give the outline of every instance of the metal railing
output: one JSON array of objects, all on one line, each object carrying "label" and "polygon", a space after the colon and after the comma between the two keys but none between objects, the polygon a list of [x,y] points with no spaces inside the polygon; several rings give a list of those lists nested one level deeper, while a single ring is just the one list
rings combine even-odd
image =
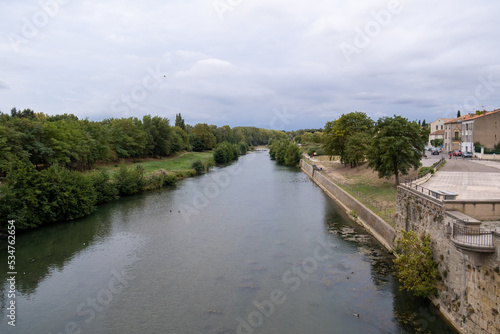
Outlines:
[{"label": "metal railing", "polygon": [[493,243],[493,231],[489,230],[483,230],[479,228],[472,228],[464,226],[459,223],[453,223],[453,233],[452,238],[454,242],[465,246],[469,246],[481,248],[494,248]]},{"label": "metal railing", "polygon": [[[422,186],[416,184],[414,185],[413,183],[426,176],[430,173],[431,173],[431,170],[427,170],[425,173],[419,176],[411,178],[405,179],[402,183],[409,187],[428,195],[433,197],[439,199],[436,195],[435,192],[429,189]],[[445,162],[445,158],[441,158],[438,162],[435,163],[431,166],[433,169],[437,169]]]}]

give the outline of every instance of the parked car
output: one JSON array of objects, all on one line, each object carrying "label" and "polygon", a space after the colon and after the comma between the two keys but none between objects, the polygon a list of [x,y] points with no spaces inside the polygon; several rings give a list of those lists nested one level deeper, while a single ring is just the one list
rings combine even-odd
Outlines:
[{"label": "parked car", "polygon": [[453,152],[453,156],[462,156],[462,152],[459,150],[454,150]]},{"label": "parked car", "polygon": [[472,153],[470,152],[464,152],[462,155],[463,158],[472,158]]},{"label": "parked car", "polygon": [[436,150],[433,150],[431,154],[434,155],[439,155],[440,154],[439,150],[435,149]]}]

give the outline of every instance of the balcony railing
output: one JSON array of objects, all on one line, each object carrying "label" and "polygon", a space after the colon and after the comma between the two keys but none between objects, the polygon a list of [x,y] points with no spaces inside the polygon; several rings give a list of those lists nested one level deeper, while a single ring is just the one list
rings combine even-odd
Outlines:
[{"label": "balcony railing", "polygon": [[464,226],[458,223],[453,223],[453,233],[452,240],[457,247],[474,251],[483,252],[491,252],[496,250],[493,244],[493,231],[487,230],[483,230],[479,228],[472,228]]}]

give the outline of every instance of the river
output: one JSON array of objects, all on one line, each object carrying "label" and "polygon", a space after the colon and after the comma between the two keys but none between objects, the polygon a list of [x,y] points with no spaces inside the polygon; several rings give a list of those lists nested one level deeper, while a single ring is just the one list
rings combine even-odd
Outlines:
[{"label": "river", "polygon": [[300,170],[276,165],[265,151],[250,153],[226,168],[215,168],[206,175],[185,180],[170,188],[125,198],[100,206],[94,214],[78,221],[55,224],[17,235],[16,244],[16,327],[8,325],[9,291],[6,242],[2,239],[0,248],[2,286],[0,333],[11,333],[246,333],[454,333],[429,302],[401,292],[394,278],[391,255],[361,228],[354,223]]}]

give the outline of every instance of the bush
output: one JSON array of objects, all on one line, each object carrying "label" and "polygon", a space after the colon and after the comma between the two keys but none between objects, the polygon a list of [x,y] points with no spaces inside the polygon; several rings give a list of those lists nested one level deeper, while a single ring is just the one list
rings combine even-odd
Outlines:
[{"label": "bush", "polygon": [[271,159],[276,160],[280,164],[291,166],[296,166],[300,160],[301,155],[298,145],[287,139],[280,139],[282,140],[274,141],[272,144],[269,152]]},{"label": "bush", "polygon": [[423,176],[428,172],[431,172],[429,173],[434,174],[434,168],[430,167],[422,167],[418,172],[418,176],[419,178]]},{"label": "bush", "polygon": [[94,188],[96,193],[97,204],[101,204],[118,198],[118,191],[115,183],[111,179],[109,173],[105,171],[95,171],[88,174],[88,176],[92,182]]},{"label": "bush", "polygon": [[201,160],[197,160],[193,162],[191,167],[195,170],[197,175],[200,175],[204,173],[205,171],[205,167],[202,161]]},{"label": "bush", "polygon": [[16,220],[16,227],[20,229],[26,229],[53,222],[80,218],[94,212],[97,200],[97,196],[91,178],[86,175],[54,165],[48,169],[40,172],[35,169],[31,162],[27,160],[17,163],[7,177],[7,184],[0,188],[0,200],[1,216],[7,220],[12,219]]},{"label": "bush", "polygon": [[236,144],[230,144],[230,143],[226,141],[219,144],[214,151],[213,157],[215,162],[216,163],[221,164],[225,164],[237,159],[241,151],[241,146]]},{"label": "bush", "polygon": [[436,287],[436,281],[439,275],[436,262],[434,261],[432,251],[430,245],[430,237],[428,234],[420,239],[414,231],[407,231],[401,230],[402,236],[395,240],[395,251],[397,258],[393,260],[397,271],[397,276],[402,284],[401,289],[405,289],[409,291],[413,291],[415,295],[424,297],[437,292]]},{"label": "bush", "polygon": [[176,182],[177,178],[174,174],[167,173],[167,171],[163,169],[159,169],[149,174],[145,179],[144,191],[145,190],[161,189],[162,187],[171,185]]},{"label": "bush", "polygon": [[114,174],[114,178],[118,192],[120,196],[127,195],[131,195],[139,192],[143,190],[144,184],[144,166],[140,165],[133,167],[126,167],[125,165],[121,165],[118,171]]}]

